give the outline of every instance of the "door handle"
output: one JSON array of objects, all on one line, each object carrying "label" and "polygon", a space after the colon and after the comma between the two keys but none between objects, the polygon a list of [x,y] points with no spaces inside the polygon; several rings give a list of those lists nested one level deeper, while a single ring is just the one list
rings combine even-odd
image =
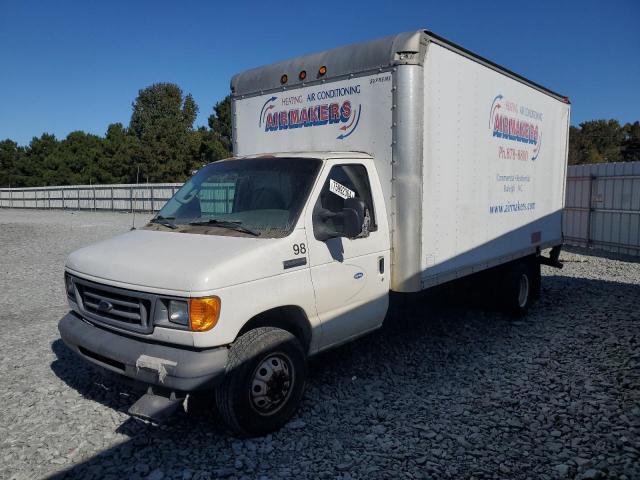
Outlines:
[{"label": "door handle", "polygon": [[378,260],[379,273],[383,275],[385,270],[384,257],[379,257]]}]

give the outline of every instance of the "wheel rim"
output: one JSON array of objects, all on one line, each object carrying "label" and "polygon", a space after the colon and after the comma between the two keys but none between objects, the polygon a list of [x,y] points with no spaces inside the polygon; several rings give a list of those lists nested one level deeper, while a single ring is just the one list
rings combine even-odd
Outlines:
[{"label": "wheel rim", "polygon": [[254,410],[261,415],[268,416],[274,414],[284,406],[291,395],[294,381],[294,370],[291,361],[287,355],[283,353],[275,353],[268,356],[260,362],[254,371],[252,378],[251,389],[251,405]]},{"label": "wheel rim", "polygon": [[518,302],[519,308],[524,308],[528,302],[529,292],[529,280],[527,274],[522,274],[520,278],[519,285]]}]

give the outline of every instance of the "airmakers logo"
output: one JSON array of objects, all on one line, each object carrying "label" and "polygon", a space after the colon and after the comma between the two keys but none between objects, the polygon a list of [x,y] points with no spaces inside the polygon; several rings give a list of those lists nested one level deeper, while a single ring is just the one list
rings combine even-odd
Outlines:
[{"label": "airmakers logo", "polygon": [[362,111],[362,105],[354,106],[351,99],[340,100],[312,105],[307,104],[311,102],[330,100],[347,96],[355,96],[360,94],[360,84],[348,87],[338,88],[285,97],[272,96],[263,104],[260,114],[258,126],[268,133],[277,131],[311,127],[330,126],[336,127],[337,139],[345,139],[355,132],[359,124]]},{"label": "airmakers logo", "polygon": [[534,161],[538,158],[542,141],[542,131],[543,114],[527,107],[506,99],[500,94],[494,98],[490,108],[489,125],[493,137],[500,140],[498,150],[498,158],[526,161],[529,160]]}]

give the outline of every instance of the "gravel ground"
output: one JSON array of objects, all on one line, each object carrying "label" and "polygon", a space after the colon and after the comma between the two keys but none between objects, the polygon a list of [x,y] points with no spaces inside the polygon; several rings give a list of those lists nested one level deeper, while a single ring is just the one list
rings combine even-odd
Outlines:
[{"label": "gravel ground", "polygon": [[501,314],[471,306],[414,306],[409,319],[313,359],[304,403],[296,418],[279,432],[260,439],[236,440],[221,428],[215,413],[202,408],[190,413],[179,412],[164,426],[154,427],[130,418],[125,412],[141,391],[75,357],[58,338],[57,322],[67,310],[62,283],[64,256],[78,247],[127,230],[132,219],[124,214],[0,210],[0,231],[2,287],[0,293],[1,349],[0,356],[1,399],[0,478],[43,478],[47,477],[184,479],[233,478],[462,478],[471,479],[640,478],[640,262],[629,258],[596,256],[595,252],[575,251],[561,255],[567,262],[563,271],[543,267],[543,295],[525,320],[513,321]]}]

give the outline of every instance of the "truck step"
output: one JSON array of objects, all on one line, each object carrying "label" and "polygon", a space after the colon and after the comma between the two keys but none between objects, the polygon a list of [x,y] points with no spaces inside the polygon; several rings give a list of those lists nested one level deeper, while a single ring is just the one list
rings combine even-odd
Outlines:
[{"label": "truck step", "polygon": [[156,394],[151,388],[129,408],[128,413],[132,416],[140,418],[158,424],[164,423],[177,409],[182,403],[185,397],[177,397],[174,391],[167,395]]}]

